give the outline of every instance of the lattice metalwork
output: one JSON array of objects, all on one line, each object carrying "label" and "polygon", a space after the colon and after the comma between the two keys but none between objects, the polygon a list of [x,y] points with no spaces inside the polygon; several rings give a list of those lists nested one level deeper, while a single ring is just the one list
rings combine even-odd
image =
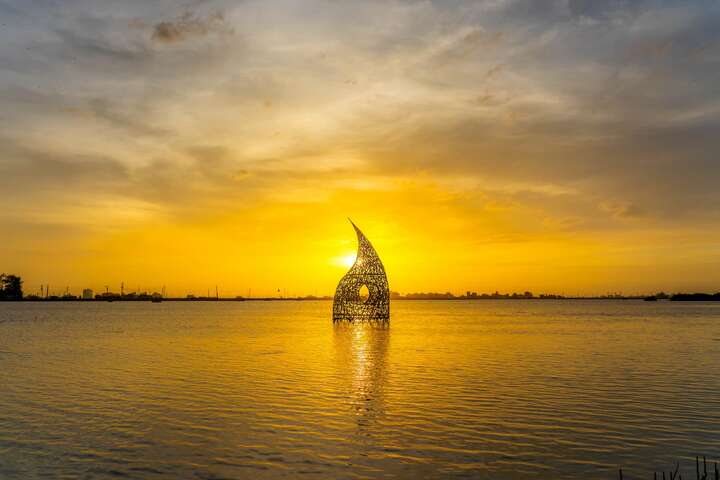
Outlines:
[{"label": "lattice metalwork", "polygon": [[[377,253],[369,241],[355,224],[351,221],[358,237],[358,248],[356,260],[351,268],[340,281],[336,290],[333,307],[333,322],[352,321],[389,322],[389,307],[390,299],[388,282],[383,265]],[[360,295],[363,287],[367,288],[367,299]]]}]

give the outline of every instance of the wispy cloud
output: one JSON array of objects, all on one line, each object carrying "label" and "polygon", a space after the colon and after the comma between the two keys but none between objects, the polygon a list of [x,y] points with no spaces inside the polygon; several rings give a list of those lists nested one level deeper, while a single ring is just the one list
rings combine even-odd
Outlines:
[{"label": "wispy cloud", "polygon": [[200,18],[191,12],[186,12],[175,19],[156,23],[153,28],[152,39],[157,42],[164,43],[174,43],[183,41],[195,37],[201,37],[212,33],[221,34],[229,34],[233,33],[233,29],[226,22],[222,12],[217,12],[205,18]]}]

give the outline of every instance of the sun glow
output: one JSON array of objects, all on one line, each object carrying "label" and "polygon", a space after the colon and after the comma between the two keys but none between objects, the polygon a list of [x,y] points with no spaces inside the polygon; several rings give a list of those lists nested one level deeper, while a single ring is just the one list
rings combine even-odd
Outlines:
[{"label": "sun glow", "polygon": [[342,256],[338,258],[338,262],[337,263],[344,266],[349,268],[352,267],[356,260],[356,253],[349,253],[347,254]]}]

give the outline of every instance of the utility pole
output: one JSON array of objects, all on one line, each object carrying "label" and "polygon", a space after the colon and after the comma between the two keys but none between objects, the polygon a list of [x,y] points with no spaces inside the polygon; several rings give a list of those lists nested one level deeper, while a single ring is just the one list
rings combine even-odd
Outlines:
[{"label": "utility pole", "polygon": [[219,296],[218,287],[216,284],[215,288],[216,292],[216,301],[219,300]]}]

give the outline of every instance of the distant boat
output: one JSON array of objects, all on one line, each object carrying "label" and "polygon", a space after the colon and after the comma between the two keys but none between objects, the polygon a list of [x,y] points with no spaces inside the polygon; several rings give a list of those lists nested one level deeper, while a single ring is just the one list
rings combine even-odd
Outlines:
[{"label": "distant boat", "polygon": [[657,297],[655,296],[649,296],[644,298],[644,301],[650,302],[654,302],[657,301]]}]

